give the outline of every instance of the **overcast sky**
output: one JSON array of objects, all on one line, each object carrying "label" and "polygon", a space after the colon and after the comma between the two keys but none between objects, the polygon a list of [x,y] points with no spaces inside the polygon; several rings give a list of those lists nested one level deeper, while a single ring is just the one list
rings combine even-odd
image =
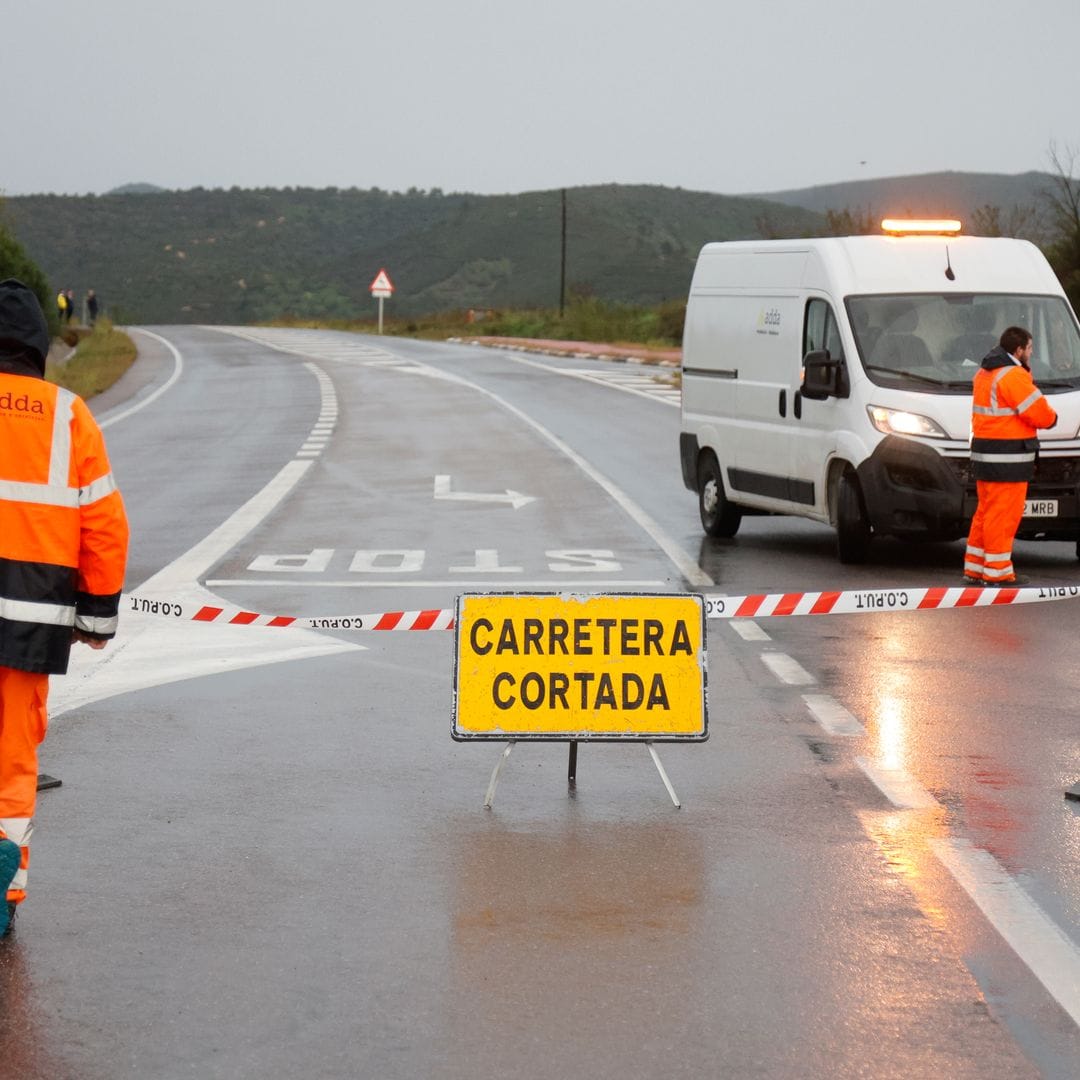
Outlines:
[{"label": "overcast sky", "polygon": [[838,181],[944,170],[1015,173],[1048,167],[1048,147],[1080,149],[1080,0],[743,0],[532,0],[188,0],[168,4],[147,0],[0,0],[4,115],[0,125],[0,193],[101,193],[127,182],[146,181],[166,188],[295,186],[514,192],[598,183],[654,183],[728,194],[788,189]]}]

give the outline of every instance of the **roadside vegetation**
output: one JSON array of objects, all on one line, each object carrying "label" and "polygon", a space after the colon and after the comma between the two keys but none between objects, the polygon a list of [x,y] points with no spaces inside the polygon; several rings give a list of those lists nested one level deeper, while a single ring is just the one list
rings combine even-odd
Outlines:
[{"label": "roadside vegetation", "polygon": [[[501,310],[479,309],[449,311],[408,318],[396,318],[384,312],[384,334],[438,340],[454,337],[492,336],[599,342],[611,344],[632,344],[658,348],[673,348],[681,345],[686,303],[683,299],[654,306],[621,304],[579,295],[567,304],[563,313],[556,308],[510,309]],[[349,320],[317,320],[286,317],[272,321],[269,325],[302,328],[319,328],[371,333],[377,332],[377,319]]]},{"label": "roadside vegetation", "polygon": [[84,399],[88,399],[108,389],[123,375],[136,359],[137,350],[130,337],[113,326],[110,320],[101,318],[91,332],[82,337],[73,355],[63,364],[48,363],[46,370],[46,379],[74,392]]},{"label": "roadside vegetation", "polygon": [[3,219],[5,206],[4,200],[0,198],[0,280],[11,278],[20,280],[35,293],[46,317],[51,334],[56,334],[58,330],[58,322],[55,305],[51,295],[51,289],[45,275],[34,261],[30,259],[25,250]]}]

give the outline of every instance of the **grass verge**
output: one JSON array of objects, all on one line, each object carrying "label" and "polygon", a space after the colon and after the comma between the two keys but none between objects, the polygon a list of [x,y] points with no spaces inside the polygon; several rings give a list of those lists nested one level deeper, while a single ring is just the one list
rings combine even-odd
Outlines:
[{"label": "grass verge", "polygon": [[[570,303],[561,315],[557,309],[450,311],[398,319],[388,312],[384,324],[384,333],[397,336],[439,339],[476,335],[598,342],[609,344],[635,344],[661,348],[681,346],[685,301],[674,301],[654,307],[617,304],[591,298],[579,298]],[[344,330],[365,333],[375,332],[376,320],[310,320],[284,316],[270,325]]]},{"label": "grass verge", "polygon": [[45,375],[46,379],[74,392],[85,400],[108,389],[126,372],[136,358],[137,350],[129,336],[113,327],[109,320],[100,318],[92,333],[81,339],[73,356],[64,365],[48,364]]}]

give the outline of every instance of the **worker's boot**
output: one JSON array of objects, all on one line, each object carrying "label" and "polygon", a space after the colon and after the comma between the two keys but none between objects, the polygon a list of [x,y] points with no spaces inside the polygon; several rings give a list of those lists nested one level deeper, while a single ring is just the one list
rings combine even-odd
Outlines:
[{"label": "worker's boot", "polygon": [[[21,858],[21,848],[8,838],[0,839],[0,895],[6,896],[9,887],[19,869]],[[16,904],[9,901],[6,905],[6,911],[0,907],[0,936],[4,936],[11,931],[15,913]]]}]

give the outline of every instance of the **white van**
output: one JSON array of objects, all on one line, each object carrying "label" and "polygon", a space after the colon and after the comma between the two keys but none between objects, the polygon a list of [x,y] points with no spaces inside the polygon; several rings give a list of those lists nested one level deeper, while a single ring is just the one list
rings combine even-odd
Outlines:
[{"label": "white van", "polygon": [[698,493],[702,525],[709,535],[733,537],[745,512],[797,515],[835,525],[841,562],[863,562],[873,535],[949,541],[966,535],[977,501],[969,460],[972,379],[982,359],[1009,325],[1025,326],[1034,336],[1033,376],[1060,417],[1055,428],[1040,432],[1040,454],[1019,537],[1080,540],[1080,329],[1058,280],[1037,247],[1023,240],[956,236],[960,223],[886,223],[892,235],[781,241],[709,243],[701,250],[693,277],[684,328],[680,452],[684,484]]}]

